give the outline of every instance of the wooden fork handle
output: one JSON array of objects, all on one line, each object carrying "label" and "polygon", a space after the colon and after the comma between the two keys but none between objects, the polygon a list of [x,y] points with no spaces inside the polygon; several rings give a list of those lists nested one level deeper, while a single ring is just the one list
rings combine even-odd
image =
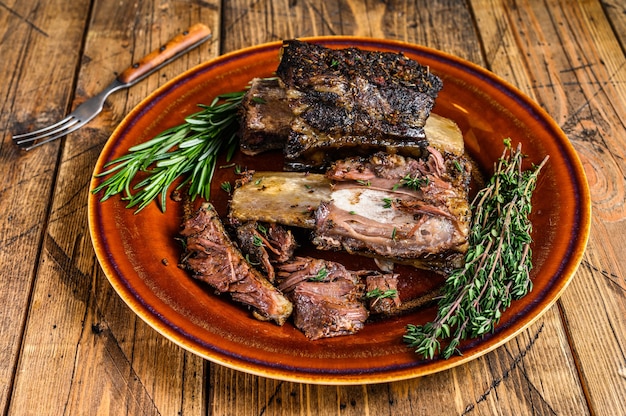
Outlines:
[{"label": "wooden fork handle", "polygon": [[144,57],[125,70],[116,78],[124,84],[131,84],[141,79],[164,65],[170,61],[196,47],[211,36],[211,32],[210,28],[203,24],[199,23],[190,27],[186,30],[173,38],[165,44]]}]

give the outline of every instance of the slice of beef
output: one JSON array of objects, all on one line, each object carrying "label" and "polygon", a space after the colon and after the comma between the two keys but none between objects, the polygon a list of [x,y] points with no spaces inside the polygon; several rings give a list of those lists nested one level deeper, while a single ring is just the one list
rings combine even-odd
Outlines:
[{"label": "slice of beef", "polygon": [[240,129],[240,150],[247,155],[255,155],[270,150],[282,150],[289,133],[293,115],[288,105],[285,91],[278,79],[256,78],[251,81],[249,90],[245,94],[241,107]]},{"label": "slice of beef", "polygon": [[294,252],[297,247],[297,243],[291,231],[281,225],[274,223],[261,223],[252,221],[236,227],[236,233],[242,252],[248,256],[250,261],[258,266],[265,274],[270,282],[274,282],[275,276],[274,264],[279,263],[283,263],[292,258]]},{"label": "slice of beef", "polygon": [[324,282],[329,282],[341,279],[350,282],[355,289],[359,289],[360,279],[356,274],[348,270],[341,264],[337,262],[309,257],[303,257],[299,256],[278,266],[277,281],[278,287],[283,293],[288,294],[292,292],[299,284],[307,281]]},{"label": "slice of beef", "polygon": [[424,131],[424,126],[442,85],[442,81],[427,68],[399,53],[366,51],[354,48],[338,50],[296,40],[284,41],[281,60],[276,73],[286,87],[286,96],[294,116],[285,150],[286,166],[289,170],[321,168],[328,164],[330,158],[340,158],[352,154],[364,152],[368,154],[393,147],[409,150],[418,156],[428,143]]},{"label": "slice of beef", "polygon": [[241,253],[229,238],[220,219],[213,206],[209,203],[204,203],[194,216],[190,218],[183,223],[181,234],[185,239],[186,245],[186,251],[181,261],[182,267],[190,271],[193,277],[209,284],[219,293],[229,293],[233,300],[245,304],[252,308],[254,316],[258,319],[275,321],[278,325],[282,325],[291,314],[294,305],[275,287],[246,261]]},{"label": "slice of beef", "polygon": [[342,287],[341,282],[337,282],[323,283],[306,282],[299,285],[294,291],[292,298],[295,305],[294,316],[294,323],[310,340],[354,334],[363,328],[368,316],[367,310],[361,302],[347,300],[342,297],[328,296],[325,289],[331,286],[334,293],[341,293]]},{"label": "slice of beef", "polygon": [[349,271],[341,264],[326,260],[298,257],[278,267],[277,280],[280,288],[290,298],[294,305],[294,323],[310,340],[353,334],[362,329],[369,315],[367,310],[362,301],[364,286],[356,273]]},{"label": "slice of beef", "polygon": [[329,202],[322,202],[316,213],[316,224],[313,242],[318,248],[329,250],[345,250],[351,253],[385,258],[398,262],[423,261],[433,268],[440,265],[430,260],[442,259],[442,267],[456,267],[459,259],[466,250],[470,219],[468,196],[471,167],[465,158],[452,155],[443,155],[435,149],[428,148],[429,156],[423,159],[406,158],[402,156],[379,153],[369,158],[351,158],[336,162],[326,176],[336,182]]}]

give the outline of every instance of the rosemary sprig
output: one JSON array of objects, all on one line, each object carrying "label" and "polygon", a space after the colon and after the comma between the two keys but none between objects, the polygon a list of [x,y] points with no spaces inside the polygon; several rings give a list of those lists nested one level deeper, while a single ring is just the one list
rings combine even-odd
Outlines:
[{"label": "rosemary sprig", "polygon": [[[547,156],[539,165],[523,172],[521,166],[523,157],[520,144],[515,151],[511,149],[509,138],[505,142],[505,150],[495,166],[495,172],[489,183],[476,196],[472,203],[473,217],[469,238],[469,248],[466,254],[464,267],[453,271],[447,278],[438,305],[438,312],[435,320],[424,325],[408,325],[403,339],[422,357],[431,359],[439,352],[446,359],[455,353],[460,353],[457,348],[463,339],[479,337],[493,331],[501,316],[514,299],[519,299],[533,289],[529,272],[532,267],[531,256],[531,225],[528,216],[532,209],[531,200],[539,172],[547,160]],[[450,337],[449,343],[442,349],[441,341]]]},{"label": "rosemary sprig", "polygon": [[[193,200],[198,196],[208,199],[210,195],[211,182],[216,166],[218,156],[224,150],[229,161],[237,146],[238,109],[245,92],[234,92],[216,97],[210,105],[199,105],[202,110],[186,118],[184,123],[162,132],[152,139],[130,148],[128,153],[106,164],[107,170],[98,174],[98,177],[112,175],[93,190],[93,194],[104,190],[102,201],[121,193],[124,200],[128,200],[127,208],[136,208],[136,212],[140,211],[159,196],[161,210],[165,211],[168,190],[174,181],[181,177],[186,177],[179,187],[189,183],[189,194]],[[131,185],[135,177],[140,172],[146,173],[145,178],[135,185]]]}]

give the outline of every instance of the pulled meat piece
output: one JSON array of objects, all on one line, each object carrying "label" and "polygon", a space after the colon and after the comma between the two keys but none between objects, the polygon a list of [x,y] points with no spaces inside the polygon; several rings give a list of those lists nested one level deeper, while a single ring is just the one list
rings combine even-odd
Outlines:
[{"label": "pulled meat piece", "polygon": [[297,257],[279,266],[278,279],[278,287],[283,293],[288,294],[294,290],[296,286],[303,282],[309,281],[326,282],[340,279],[350,281],[356,287],[360,282],[358,276],[348,270],[341,264],[336,262],[308,257]]},{"label": "pulled meat piece", "polygon": [[193,277],[209,284],[219,293],[229,293],[233,300],[252,307],[255,318],[262,320],[272,320],[281,326],[291,314],[293,306],[289,300],[264,277],[248,263],[229,238],[212,204],[204,203],[194,216],[183,223],[181,234],[186,240],[186,251],[181,262],[182,267],[190,271]]},{"label": "pulled meat piece", "polygon": [[425,67],[399,53],[366,51],[353,48],[337,50],[297,40],[284,41],[281,60],[276,73],[286,88],[286,97],[294,116],[285,150],[286,168],[293,170],[320,169],[326,166],[329,161],[352,154],[369,154],[392,147],[405,150],[417,157],[428,143],[424,131],[425,124],[443,82]]},{"label": "pulled meat piece", "polygon": [[359,277],[356,273],[348,271],[344,266],[338,263],[319,259],[298,257],[288,262],[278,266],[277,276],[278,286],[291,300],[294,304],[294,323],[310,340],[353,334],[362,329],[368,317],[368,312],[361,300],[364,293],[364,287]]},{"label": "pulled meat piece", "polygon": [[275,223],[266,223],[248,222],[237,227],[236,230],[237,237],[242,251],[250,257],[250,261],[259,264],[259,268],[264,271],[269,281],[274,283],[275,277],[274,263],[284,263],[292,257],[297,246],[297,243],[291,231],[280,225]]},{"label": "pulled meat piece", "polygon": [[316,213],[316,224],[313,242],[319,249],[334,250],[342,249],[352,253],[384,258],[403,263],[415,259],[426,261],[431,269],[436,269],[438,263],[433,259],[442,259],[441,267],[456,267],[467,247],[470,217],[468,197],[471,166],[465,158],[452,155],[444,156],[438,151],[430,147],[428,157],[421,159],[406,158],[402,156],[379,153],[369,158],[351,158],[335,163],[328,172],[326,176],[336,182],[329,201],[320,204]]},{"label": "pulled meat piece", "polygon": [[[318,283],[306,282],[297,287],[291,297],[295,305],[294,318],[294,323],[310,340],[354,334],[363,328],[364,323],[368,316],[365,308],[362,303],[354,301],[345,301],[346,294],[343,282]],[[332,296],[327,295],[327,286],[331,286]],[[338,294],[343,296],[336,296]]]}]

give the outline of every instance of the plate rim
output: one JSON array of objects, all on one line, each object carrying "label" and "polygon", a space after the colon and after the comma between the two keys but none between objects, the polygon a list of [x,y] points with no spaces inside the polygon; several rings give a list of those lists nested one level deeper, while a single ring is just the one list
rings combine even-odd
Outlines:
[{"label": "plate rim", "polygon": [[419,368],[411,367],[412,371],[402,370],[389,373],[359,374],[308,373],[301,374],[265,366],[261,367],[245,361],[229,360],[224,357],[198,350],[198,342],[193,342],[160,320],[137,299],[131,289],[123,284],[120,276],[113,276],[116,272],[105,260],[103,253],[105,249],[97,231],[96,206],[101,203],[99,197],[91,192],[97,183],[96,170],[103,165],[103,159],[113,145],[114,139],[124,131],[149,103],[162,96],[186,79],[210,67],[220,65],[253,53],[270,49],[279,49],[283,41],[274,41],[246,47],[224,54],[201,63],[178,75],[156,89],[138,103],[120,122],[107,140],[98,158],[90,184],[88,204],[88,220],[90,235],[99,264],[111,286],[133,312],[161,335],[183,348],[208,360],[227,367],[259,376],[295,382],[303,382],[315,384],[338,385],[371,384],[409,379],[449,369],[473,360],[501,346],[517,336],[543,316],[561,296],[572,280],[581,262],[589,238],[591,219],[591,203],[589,188],[584,169],[579,157],[572,144],[549,114],[537,103],[517,88],[492,72],[476,64],[446,52],[421,45],[397,40],[352,36],[335,35],[331,36],[303,37],[298,39],[324,44],[375,45],[386,45],[394,49],[415,51],[435,56],[460,68],[469,69],[475,74],[488,79],[501,90],[514,95],[517,102],[521,101],[558,135],[558,145],[565,151],[575,168],[572,174],[573,182],[580,188],[578,220],[578,233],[571,243],[568,260],[560,274],[561,278],[550,289],[554,294],[543,307],[517,328],[490,344],[485,346],[478,342],[476,351],[466,356],[456,356],[446,360],[436,360]]}]

